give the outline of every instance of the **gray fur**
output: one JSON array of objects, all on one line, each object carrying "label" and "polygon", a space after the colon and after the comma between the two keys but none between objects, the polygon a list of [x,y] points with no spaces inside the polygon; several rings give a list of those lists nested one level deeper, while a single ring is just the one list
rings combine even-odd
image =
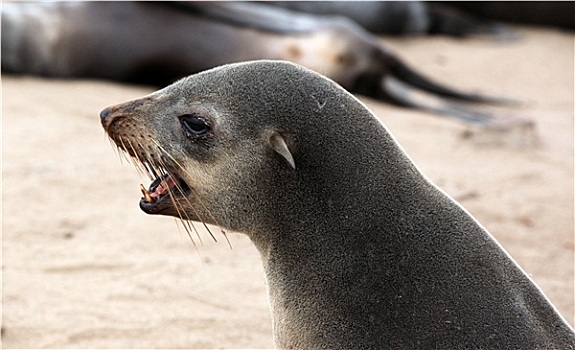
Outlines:
[{"label": "gray fur", "polygon": [[[261,254],[269,287],[275,343],[278,348],[315,349],[575,349],[575,336],[573,331],[541,292],[482,226],[454,201],[439,190],[423,176],[386,129],[364,105],[332,81],[295,64],[273,61],[260,61],[226,66],[188,77],[144,99],[107,109],[102,114],[103,122],[109,134],[117,143],[119,134],[127,135],[137,129],[144,134],[148,133],[187,170],[179,173],[193,189],[185,205],[189,218],[208,222],[248,235]],[[204,144],[187,140],[176,120],[182,114],[200,115],[214,122],[212,138]],[[295,170],[270,146],[269,135],[275,131],[282,136],[296,165]]]}]

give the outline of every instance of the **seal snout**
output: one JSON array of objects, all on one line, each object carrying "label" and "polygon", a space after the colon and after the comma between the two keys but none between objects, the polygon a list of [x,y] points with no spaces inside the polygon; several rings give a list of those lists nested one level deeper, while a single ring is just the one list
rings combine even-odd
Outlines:
[{"label": "seal snout", "polygon": [[100,117],[101,123],[105,130],[108,132],[115,120],[120,119],[128,114],[132,111],[126,111],[123,105],[115,105],[110,107],[107,107],[100,112]]}]

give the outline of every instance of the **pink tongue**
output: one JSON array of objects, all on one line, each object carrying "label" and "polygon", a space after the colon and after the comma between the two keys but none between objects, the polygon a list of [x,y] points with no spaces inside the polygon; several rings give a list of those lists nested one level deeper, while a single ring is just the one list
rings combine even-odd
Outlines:
[{"label": "pink tongue", "polygon": [[161,196],[164,195],[170,191],[168,190],[176,186],[175,182],[174,181],[171,177],[167,177],[166,179],[162,180],[153,193],[150,193],[150,196],[156,200]]}]

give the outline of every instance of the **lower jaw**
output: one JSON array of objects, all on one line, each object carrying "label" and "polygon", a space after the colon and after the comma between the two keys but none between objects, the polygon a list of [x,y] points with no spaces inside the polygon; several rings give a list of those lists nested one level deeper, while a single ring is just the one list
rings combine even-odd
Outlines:
[{"label": "lower jaw", "polygon": [[144,200],[146,199],[141,199],[139,203],[140,209],[147,214],[154,215],[172,215],[172,213],[176,211],[170,195],[164,195],[166,196],[161,198],[154,203],[150,203]]}]

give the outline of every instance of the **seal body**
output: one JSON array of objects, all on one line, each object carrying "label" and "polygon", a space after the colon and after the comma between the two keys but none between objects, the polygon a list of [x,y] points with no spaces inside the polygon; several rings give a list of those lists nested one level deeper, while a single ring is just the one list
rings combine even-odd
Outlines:
[{"label": "seal body", "polygon": [[546,298],[484,228],[461,207],[428,181],[419,171],[379,120],[358,100],[328,78],[288,62],[258,61],[224,66],[189,77],[144,98],[105,109],[101,114],[103,126],[114,142],[157,178],[139,203],[144,211],[210,223],[248,235],[260,252],[268,281],[275,343],[278,348],[307,349],[335,348],[350,349],[575,349],[575,334]]},{"label": "seal body", "polygon": [[[31,74],[55,77],[92,77],[164,86],[192,73],[229,63],[261,59],[287,60],[307,67],[329,77],[351,91],[396,104],[454,117],[464,121],[483,125],[496,124],[495,115],[453,104],[453,100],[468,102],[505,103],[510,101],[457,90],[433,81],[407,65],[382,45],[379,40],[350,19],[340,16],[313,15],[256,2],[71,2],[23,3],[15,2],[2,5],[2,71],[6,73]],[[332,4],[323,2],[320,6],[335,7],[342,11],[352,7],[369,17],[375,11],[388,14],[382,19],[410,17],[411,21],[399,21],[409,27],[420,21],[421,4],[350,3]],[[419,90],[430,92],[428,98],[417,98]],[[396,26],[398,21],[384,20],[388,25]],[[439,23],[452,23],[447,20]]]},{"label": "seal body", "polygon": [[[2,14],[2,68],[3,72],[62,77],[92,77],[151,84],[165,85],[187,75],[228,63],[259,59],[274,59],[289,60],[325,74],[352,90],[363,75],[382,73],[389,62],[376,53],[381,50],[377,41],[352,23],[343,19],[333,20],[293,13],[270,6],[265,15],[278,16],[277,20],[257,21],[260,6],[256,4],[232,3],[194,3],[177,5],[168,3],[146,2],[56,2],[52,3],[5,3]],[[292,23],[306,23],[298,33],[289,33]],[[235,16],[239,24],[227,20]],[[245,11],[247,19],[241,16]],[[250,20],[257,22],[251,26]],[[209,12],[213,8],[216,14]]]}]

